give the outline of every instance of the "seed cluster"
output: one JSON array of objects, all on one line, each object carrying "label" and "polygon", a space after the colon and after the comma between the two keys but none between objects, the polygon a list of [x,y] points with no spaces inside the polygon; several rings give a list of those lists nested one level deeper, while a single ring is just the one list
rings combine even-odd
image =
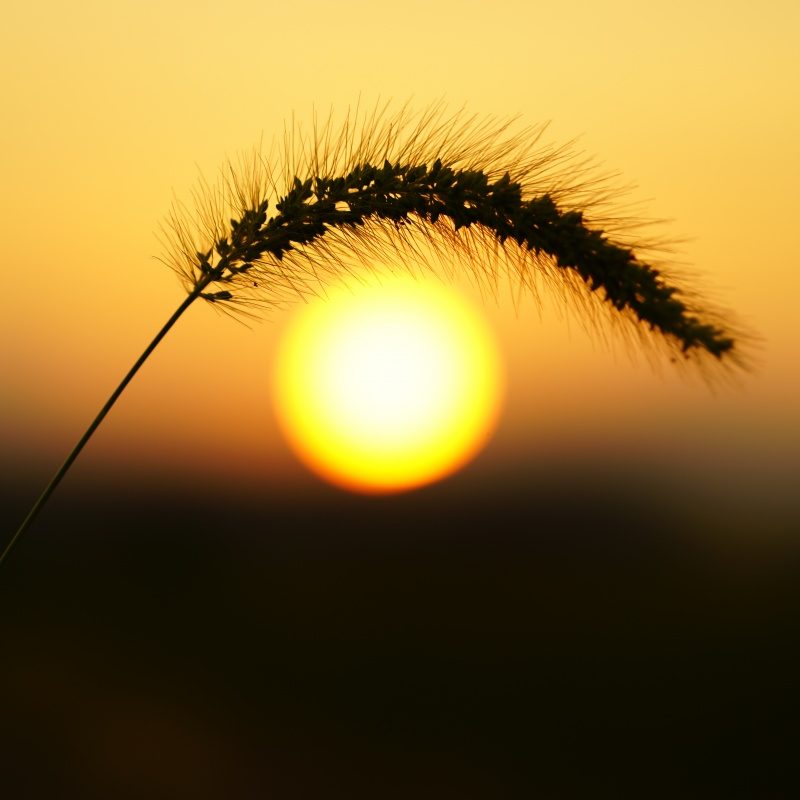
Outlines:
[{"label": "seed cluster", "polygon": [[[231,219],[229,233],[218,238],[211,250],[196,253],[196,279],[203,284],[235,284],[245,274],[267,262],[279,262],[294,249],[309,245],[334,228],[360,228],[371,219],[387,221],[398,227],[424,222],[434,226],[446,217],[456,232],[476,226],[490,233],[502,247],[510,241],[517,247],[549,257],[558,268],[575,271],[592,291],[602,290],[602,299],[619,311],[630,310],[638,320],[676,342],[685,353],[699,347],[719,359],[734,347],[734,341],[721,327],[699,319],[656,269],[640,261],[632,249],[611,242],[603,232],[585,225],[581,211],[562,210],[548,194],[524,200],[521,185],[506,173],[494,182],[481,170],[454,169],[438,159],[429,166],[385,162],[381,165],[361,164],[342,177],[294,178],[293,185],[277,203],[275,216],[267,217],[268,200],[244,211],[240,219]],[[227,288],[201,294],[205,299],[216,302],[234,299],[234,293]]]}]

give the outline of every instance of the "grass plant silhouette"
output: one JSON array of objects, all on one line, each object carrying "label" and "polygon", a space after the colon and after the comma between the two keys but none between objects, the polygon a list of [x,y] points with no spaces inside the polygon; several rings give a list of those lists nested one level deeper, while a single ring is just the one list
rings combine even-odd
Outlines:
[{"label": "grass plant silhouette", "polygon": [[742,367],[741,337],[726,315],[714,309],[673,274],[653,265],[660,246],[636,238],[642,222],[613,213],[617,194],[587,160],[581,160],[570,143],[562,148],[540,144],[545,125],[514,131],[514,122],[448,112],[441,103],[415,115],[407,105],[394,112],[386,103],[364,113],[357,108],[337,124],[332,115],[321,121],[315,117],[310,135],[292,121],[266,158],[259,149],[224,168],[217,186],[202,182],[194,197],[194,210],[176,202],[163,229],[166,253],[162,260],[178,273],[188,294],[119,384],[30,511],[0,556],[0,564],[30,525],[131,379],[170,329],[195,300],[202,299],[227,312],[247,315],[314,292],[331,280],[391,257],[413,270],[418,265],[445,273],[466,266],[479,283],[493,290],[505,275],[519,291],[535,291],[539,278],[566,291],[570,302],[579,303],[588,320],[597,321],[602,308],[643,342],[666,347],[674,361]]}]

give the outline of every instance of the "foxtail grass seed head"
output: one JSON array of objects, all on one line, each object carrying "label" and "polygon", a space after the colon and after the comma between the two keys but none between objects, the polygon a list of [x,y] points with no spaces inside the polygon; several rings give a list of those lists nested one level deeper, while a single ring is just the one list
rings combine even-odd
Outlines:
[{"label": "foxtail grass seed head", "polygon": [[571,144],[558,148],[541,143],[545,125],[518,129],[514,122],[449,112],[440,104],[415,115],[407,105],[392,113],[387,103],[364,113],[356,109],[339,122],[315,119],[309,133],[293,122],[269,155],[257,150],[225,168],[216,186],[203,182],[194,195],[194,210],[176,203],[164,227],[167,254],[162,259],[177,272],[187,289],[223,309],[248,313],[317,292],[329,282],[364,267],[388,263],[449,273],[459,268],[468,270],[478,283],[495,291],[500,277],[508,276],[516,290],[535,292],[541,278],[581,305],[588,320],[615,320],[639,334],[640,341],[665,345],[672,355],[703,364],[742,365],[741,336],[727,314],[706,303],[658,259],[659,244],[641,240],[642,221],[614,214],[615,190]]}]

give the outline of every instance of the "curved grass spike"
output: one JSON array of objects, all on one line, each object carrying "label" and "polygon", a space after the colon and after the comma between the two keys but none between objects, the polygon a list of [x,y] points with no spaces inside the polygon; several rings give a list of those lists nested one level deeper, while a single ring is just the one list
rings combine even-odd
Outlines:
[{"label": "curved grass spike", "polygon": [[416,116],[405,106],[392,115],[385,105],[365,114],[348,114],[338,127],[331,116],[308,137],[294,124],[284,133],[283,150],[276,159],[263,159],[258,153],[227,170],[216,188],[204,183],[195,195],[195,214],[176,204],[167,222],[167,263],[179,273],[189,294],[131,369],[61,467],[0,556],[0,564],[30,524],[130,380],[181,314],[198,298],[232,311],[284,302],[288,296],[303,296],[353,268],[356,261],[368,266],[389,256],[411,269],[420,263],[433,269],[464,265],[481,281],[495,282],[503,271],[521,288],[534,290],[537,273],[574,291],[586,290],[579,298],[604,307],[686,358],[741,364],[737,338],[721,315],[695,301],[691,293],[642,257],[649,249],[627,238],[636,223],[602,216],[604,183],[570,149],[540,146],[543,126],[510,133],[511,123],[446,112],[440,104]]}]

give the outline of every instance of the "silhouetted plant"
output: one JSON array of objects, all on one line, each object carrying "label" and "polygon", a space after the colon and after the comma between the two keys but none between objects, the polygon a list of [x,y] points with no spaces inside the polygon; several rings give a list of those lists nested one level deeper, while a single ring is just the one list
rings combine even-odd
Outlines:
[{"label": "silhouetted plant", "polygon": [[615,194],[571,148],[540,146],[543,125],[512,133],[511,123],[446,112],[440,105],[416,116],[406,107],[391,115],[385,105],[365,114],[349,114],[339,126],[330,117],[321,125],[315,121],[310,137],[294,124],[286,129],[276,158],[264,158],[258,151],[225,170],[218,186],[203,184],[195,194],[194,212],[176,203],[164,228],[167,253],[163,260],[178,272],[187,290],[187,297],[130,370],[43,493],[3,553],[0,562],[29,525],[134,374],[182,313],[199,297],[229,312],[247,312],[310,293],[361,264],[386,262],[449,271],[456,265],[468,268],[479,282],[493,284],[505,273],[519,288],[534,291],[537,275],[563,287],[592,315],[599,305],[673,351],[673,357],[741,366],[737,337],[726,319],[642,255],[657,250],[631,237],[640,225],[602,213]]}]

